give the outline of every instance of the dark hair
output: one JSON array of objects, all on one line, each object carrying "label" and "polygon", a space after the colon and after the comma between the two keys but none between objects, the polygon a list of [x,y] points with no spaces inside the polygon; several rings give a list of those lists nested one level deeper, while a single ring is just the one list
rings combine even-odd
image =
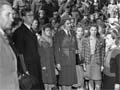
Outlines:
[{"label": "dark hair", "polygon": [[89,27],[89,37],[90,35],[90,31],[91,27],[96,27],[97,31],[96,35],[98,39],[100,36],[100,35],[98,31],[98,25],[94,23],[95,24],[91,24]]},{"label": "dark hair", "polygon": [[82,27],[80,28],[84,29],[84,27],[81,23],[76,25],[76,29]]},{"label": "dark hair", "polygon": [[51,18],[50,20],[49,18],[49,23],[52,23],[52,21],[55,21],[56,24],[57,20],[56,18]]},{"label": "dark hair", "polygon": [[22,10],[21,13],[22,16],[26,16],[26,14],[32,11],[30,8],[26,8]]},{"label": "dark hair", "polygon": [[82,28],[83,34],[84,36],[84,29],[83,25],[79,24],[76,26],[76,31],[78,28]]},{"label": "dark hair", "polygon": [[98,30],[98,25],[94,23],[90,25],[89,28],[90,29],[92,27],[96,27]]},{"label": "dark hair", "polygon": [[72,19],[68,16],[69,17],[66,16],[62,18],[60,24],[63,25],[64,25],[67,20],[71,21],[70,20]]},{"label": "dark hair", "polygon": [[40,23],[37,17],[34,17],[33,20],[34,22],[36,20],[38,23],[37,27],[39,30],[39,23]]},{"label": "dark hair", "polygon": [[14,27],[20,23],[21,22],[23,22],[21,18],[19,16],[18,18],[14,18],[14,20],[12,24],[12,27]]},{"label": "dark hair", "polygon": [[43,30],[44,32],[46,28],[50,28],[51,30],[51,24],[49,23],[48,23],[43,26]]},{"label": "dark hair", "polygon": [[39,9],[38,14],[38,16],[41,12],[41,10],[43,14],[45,14],[45,10],[43,9]]},{"label": "dark hair", "polygon": [[102,34],[105,34],[106,32],[105,28],[105,24],[99,24],[98,27],[99,30],[99,27],[102,27]]},{"label": "dark hair", "polygon": [[34,20],[39,21],[37,17],[34,17],[33,20],[34,22]]}]

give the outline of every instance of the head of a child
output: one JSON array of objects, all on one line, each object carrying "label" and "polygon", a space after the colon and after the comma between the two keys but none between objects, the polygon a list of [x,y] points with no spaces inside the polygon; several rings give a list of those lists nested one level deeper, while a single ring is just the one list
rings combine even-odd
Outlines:
[{"label": "head of a child", "polygon": [[76,35],[80,37],[82,37],[84,35],[84,31],[82,26],[80,25],[79,24],[76,28]]},{"label": "head of a child", "polygon": [[43,33],[41,33],[48,37],[50,37],[52,34],[51,29],[51,25],[49,23],[47,24],[43,27]]}]

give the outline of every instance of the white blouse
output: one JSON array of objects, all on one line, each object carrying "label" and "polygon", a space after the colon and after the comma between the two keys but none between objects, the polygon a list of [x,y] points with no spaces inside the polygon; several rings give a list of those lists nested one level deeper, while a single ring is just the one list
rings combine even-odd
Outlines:
[{"label": "white blouse", "polygon": [[90,48],[91,54],[95,54],[96,41],[96,39],[94,38],[90,38]]}]

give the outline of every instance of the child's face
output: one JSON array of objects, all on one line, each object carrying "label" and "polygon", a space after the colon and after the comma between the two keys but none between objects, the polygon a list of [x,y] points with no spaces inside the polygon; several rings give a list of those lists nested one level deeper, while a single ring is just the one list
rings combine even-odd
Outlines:
[{"label": "child's face", "polygon": [[66,28],[69,29],[71,28],[71,21],[70,20],[66,20],[65,25]]},{"label": "child's face", "polygon": [[44,32],[46,36],[51,36],[51,31],[49,27],[45,28],[45,31]]},{"label": "child's face", "polygon": [[80,28],[77,28],[76,33],[77,35],[82,36],[83,35],[83,31],[82,27],[78,27]]},{"label": "child's face", "polygon": [[93,26],[90,28],[90,35],[95,36],[96,36],[97,32],[97,28]]}]

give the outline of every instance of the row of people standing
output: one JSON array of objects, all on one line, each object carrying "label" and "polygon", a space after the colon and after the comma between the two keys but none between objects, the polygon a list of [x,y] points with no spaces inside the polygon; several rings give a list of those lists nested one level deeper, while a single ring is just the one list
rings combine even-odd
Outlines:
[{"label": "row of people standing", "polygon": [[[55,34],[53,43],[54,53],[52,54],[52,52],[50,50],[51,53],[48,52],[49,48],[48,50],[48,44],[39,44],[43,46],[42,47],[43,51],[39,51],[42,53],[41,57],[41,61],[43,61],[43,65],[42,70],[43,68],[44,75],[42,76],[46,76],[48,72],[47,67],[48,66],[44,66],[45,64],[45,56],[47,61],[47,59],[46,54],[50,58],[51,55],[55,55],[54,56],[55,61],[53,65],[51,66],[56,65],[53,69],[57,68],[59,75],[58,84],[61,85],[63,90],[70,90],[72,86],[76,86],[82,88],[83,90],[84,82],[84,73],[88,80],[90,80],[89,84],[89,88],[91,88],[91,90],[94,88],[93,82],[95,82],[95,88],[97,88],[99,90],[101,87],[101,78],[102,80],[101,73],[101,67],[103,64],[103,59],[105,51],[104,40],[103,41],[100,37],[96,37],[97,33],[97,26],[93,25],[90,26],[90,36],[92,37],[92,41],[89,36],[88,38],[82,38],[83,28],[81,26],[77,27],[77,31],[75,33],[72,29],[71,31],[71,23],[70,18],[66,18],[68,19],[64,19],[63,24],[58,32]],[[76,63],[76,54],[80,55],[78,56],[79,59]],[[47,80],[48,76],[43,79]],[[46,65],[50,65],[49,61]],[[79,63],[77,62],[81,62],[81,64]],[[90,45],[93,44],[94,42],[94,45]],[[54,79],[52,80],[55,80],[55,76]],[[48,41],[50,41],[49,38]],[[43,40],[42,40],[43,42],[45,41]],[[46,49],[47,49],[46,52],[45,49]],[[90,56],[93,55],[93,57]],[[95,57],[94,55],[95,52]],[[53,62],[52,59],[51,61]],[[54,73],[55,75],[55,70]],[[44,83],[46,82],[45,80]],[[77,67],[76,65],[77,63]],[[45,73],[46,71],[47,73]],[[50,76],[49,78],[51,78]],[[50,30],[50,27],[49,28]],[[92,47],[93,46],[95,47]],[[43,48],[44,46],[44,49]],[[49,53],[49,56],[48,54]],[[53,56],[52,57],[53,59]]]},{"label": "row of people standing", "polygon": [[[77,31],[72,30],[71,27],[71,18],[64,18],[63,20],[63,24],[59,29],[54,35],[52,38],[51,33],[51,27],[50,25],[46,25],[43,27],[42,36],[38,35],[35,30],[38,24],[37,19],[34,20],[33,16],[34,16],[33,12],[29,9],[24,9],[22,13],[22,17],[24,21],[20,27],[13,33],[13,40],[18,52],[24,56],[26,65],[29,73],[34,76],[39,80],[39,84],[32,87],[32,89],[44,89],[43,83],[44,85],[45,83],[45,89],[48,90],[48,88],[51,88],[55,86],[57,82],[56,81],[55,69],[57,69],[59,74],[58,83],[64,90],[68,89],[69,90],[73,87],[77,85],[78,89],[79,87],[83,89],[84,89],[84,78],[88,80],[90,80],[89,81],[88,85],[90,90],[94,90],[95,87],[98,90],[102,89],[101,88],[101,79],[102,81],[101,71],[103,67],[104,63],[105,51],[105,43],[104,38],[99,36],[98,33],[98,29],[97,25],[90,25],[89,31],[89,35],[86,37],[83,36],[84,31],[82,26],[80,26],[73,28]],[[76,55],[77,53],[78,60],[76,63]]]},{"label": "row of people standing", "polygon": [[[22,17],[24,21],[20,27],[13,33],[13,40],[18,53],[23,54],[25,61],[29,74],[34,76],[35,77],[39,80],[38,84],[32,87],[32,89],[40,89],[38,90],[44,89],[43,82],[45,85],[45,89],[49,90],[47,89],[54,87],[54,84],[56,84],[55,68],[57,69],[59,73],[58,84],[62,86],[62,89],[66,90],[66,89],[70,90],[72,86],[76,84],[80,81],[78,86],[83,86],[84,77],[89,80],[89,81],[88,85],[90,90],[94,88],[98,90],[101,88],[101,72],[105,55],[105,48],[104,39],[100,37],[97,36],[97,33],[98,29],[96,25],[90,25],[89,31],[90,36],[82,38],[82,27],[77,27],[77,31],[75,33],[71,28],[71,23],[70,18],[66,19],[64,19],[63,24],[56,33],[54,37],[52,37],[51,36],[50,26],[45,26],[45,28],[43,28],[42,37],[41,37],[34,31],[36,27],[34,25],[38,26],[37,25],[35,21],[33,21],[33,12],[29,9],[25,9],[22,14]],[[11,25],[13,21],[12,14],[12,9],[10,5],[10,4],[3,0],[4,1],[0,1],[1,14],[0,15],[1,16],[0,25],[1,30],[0,31],[0,39],[1,43],[0,44],[1,48],[0,57],[1,63],[0,68],[1,66],[0,72],[1,78],[0,85],[0,89],[12,89],[17,90],[19,89],[17,77],[16,58],[10,46],[6,36],[7,30],[11,28]],[[115,66],[112,68],[116,75],[115,80],[116,86],[119,86],[119,55],[116,56],[118,57],[112,57],[113,61],[111,61],[111,66]],[[77,54],[79,58],[78,58],[80,62],[76,64],[76,54]],[[118,55],[119,52],[119,48],[115,49],[115,50]],[[117,43],[115,44],[119,46],[119,39]],[[78,75],[77,77],[77,74],[81,74],[84,73],[84,75]],[[79,33],[80,31],[80,35],[78,35]],[[78,72],[81,71],[80,73]],[[95,84],[92,83],[94,82]],[[79,76],[79,80],[78,79]]]},{"label": "row of people standing", "polygon": [[[76,53],[79,53],[79,56],[83,62],[83,66],[81,64],[81,72],[83,71],[82,68],[83,67],[86,72],[90,80],[92,80],[90,84],[90,85],[94,85],[92,81],[99,81],[101,80],[101,68],[103,55],[102,55],[104,51],[104,48],[102,48],[103,43],[102,39],[96,37],[97,31],[97,27],[93,25],[93,26],[90,27],[90,38],[85,38],[83,41],[81,38],[82,42],[82,47],[79,45],[77,45],[77,41],[75,32],[73,31],[75,30],[71,30],[71,22],[70,18],[65,19],[63,20],[63,24],[56,34],[52,38],[51,35],[50,26],[45,26],[45,28],[43,28],[42,37],[38,35],[36,38],[36,34],[34,30],[30,28],[33,22],[33,14],[30,9],[25,9],[25,10],[22,14],[24,22],[18,29],[14,32],[13,37],[14,42],[17,49],[20,54],[23,54],[27,68],[30,74],[36,77],[40,81],[39,85],[35,86],[35,88],[43,88],[42,83],[44,83],[46,88],[51,87],[53,87],[56,83],[55,68],[58,70],[59,74],[58,84],[61,85],[64,90],[70,90],[73,85],[78,83],[77,82],[76,63]],[[96,82],[96,86],[99,86],[96,88],[100,88],[101,85],[100,85]],[[83,85],[83,77],[81,77],[82,83]],[[78,47],[82,49],[78,51]],[[94,72],[96,74],[92,75],[90,75]],[[97,69],[97,70],[95,69],[96,67]],[[53,40],[51,39],[54,38]],[[38,44],[39,41],[39,46]],[[38,49],[39,47],[39,51]],[[50,87],[49,85],[50,83]]]},{"label": "row of people standing", "polygon": [[[25,9],[22,14],[23,22],[20,27],[16,30],[15,31],[13,34],[12,38],[14,43],[15,48],[17,49],[17,53],[21,54],[23,55],[26,67],[30,75],[34,76],[37,80],[38,78],[39,83],[36,85],[35,85],[30,89],[34,90],[33,89],[43,90],[44,88],[42,80],[42,75],[41,70],[42,72],[40,61],[40,56],[38,50],[38,45],[37,38],[33,29],[35,28],[33,26],[31,29],[31,27],[33,20],[33,16],[34,16],[32,11],[30,10],[32,9]],[[20,63],[18,60],[18,64],[19,66],[21,66],[22,65],[19,65]],[[19,72],[20,71],[22,71],[21,68],[21,67],[20,68]],[[20,72],[22,73],[24,72]]]},{"label": "row of people standing", "polygon": [[[42,45],[40,42],[39,44],[43,46],[41,47],[43,51],[40,50],[41,54],[41,59],[43,67],[42,66],[43,72],[42,70],[45,82],[43,82],[49,84],[47,79],[50,78],[54,81],[53,82],[55,83],[51,83],[52,87],[57,84],[54,80],[56,80],[56,77],[47,77],[48,73],[50,73],[49,67],[48,64],[53,66],[51,67],[53,76],[55,76],[55,71],[53,70],[57,69],[59,74],[58,83],[58,85],[60,85],[63,90],[69,90],[73,87],[77,87],[79,89],[83,90],[85,89],[84,80],[88,80],[88,86],[89,90],[101,90],[101,87],[103,90],[106,89],[114,89],[114,84],[116,87],[115,83],[118,82],[119,79],[117,79],[119,77],[118,72],[119,68],[114,66],[119,66],[119,65],[114,63],[111,64],[110,62],[113,62],[117,60],[118,63],[119,61],[119,56],[113,60],[109,62],[109,60],[107,59],[106,58],[107,55],[105,51],[106,51],[107,41],[104,35],[100,35],[102,31],[98,31],[98,26],[93,24],[94,25],[90,25],[89,31],[89,35],[86,37],[84,37],[84,32],[83,27],[78,25],[78,27],[76,27],[76,31],[72,30],[71,29],[71,18],[66,18],[68,19],[64,19],[63,24],[55,34],[53,38],[53,42],[51,42],[52,40],[52,36],[51,39],[48,38],[50,34],[46,37],[45,37],[43,33],[43,37],[44,39],[39,42],[43,41],[42,42]],[[105,83],[109,81],[113,81],[113,79],[108,79],[105,77],[106,69],[106,61],[108,65],[109,63],[109,69],[114,68],[114,73],[117,72],[117,74],[114,79],[115,81],[117,81],[112,83],[111,87],[109,86],[111,83]],[[50,27],[49,25],[49,29],[47,25],[47,29],[43,29],[46,30],[42,32],[50,31]],[[50,59],[46,59],[52,57],[51,58],[51,63],[49,62],[47,63],[46,64],[45,59],[49,61]],[[53,46],[52,47],[52,53],[50,50],[50,53],[47,51],[51,49],[49,46]],[[116,50],[116,55],[119,54],[119,48],[117,52]],[[119,46],[119,39],[117,45]],[[46,44],[45,43],[46,40],[48,44],[50,45]],[[102,71],[104,71],[103,74],[102,75]],[[115,38],[116,42],[118,41]],[[47,54],[48,56],[47,58],[46,56]],[[110,60],[112,59],[110,58],[109,58]],[[52,63],[53,61],[53,64],[51,64]],[[48,70],[47,68],[48,66]]]}]

